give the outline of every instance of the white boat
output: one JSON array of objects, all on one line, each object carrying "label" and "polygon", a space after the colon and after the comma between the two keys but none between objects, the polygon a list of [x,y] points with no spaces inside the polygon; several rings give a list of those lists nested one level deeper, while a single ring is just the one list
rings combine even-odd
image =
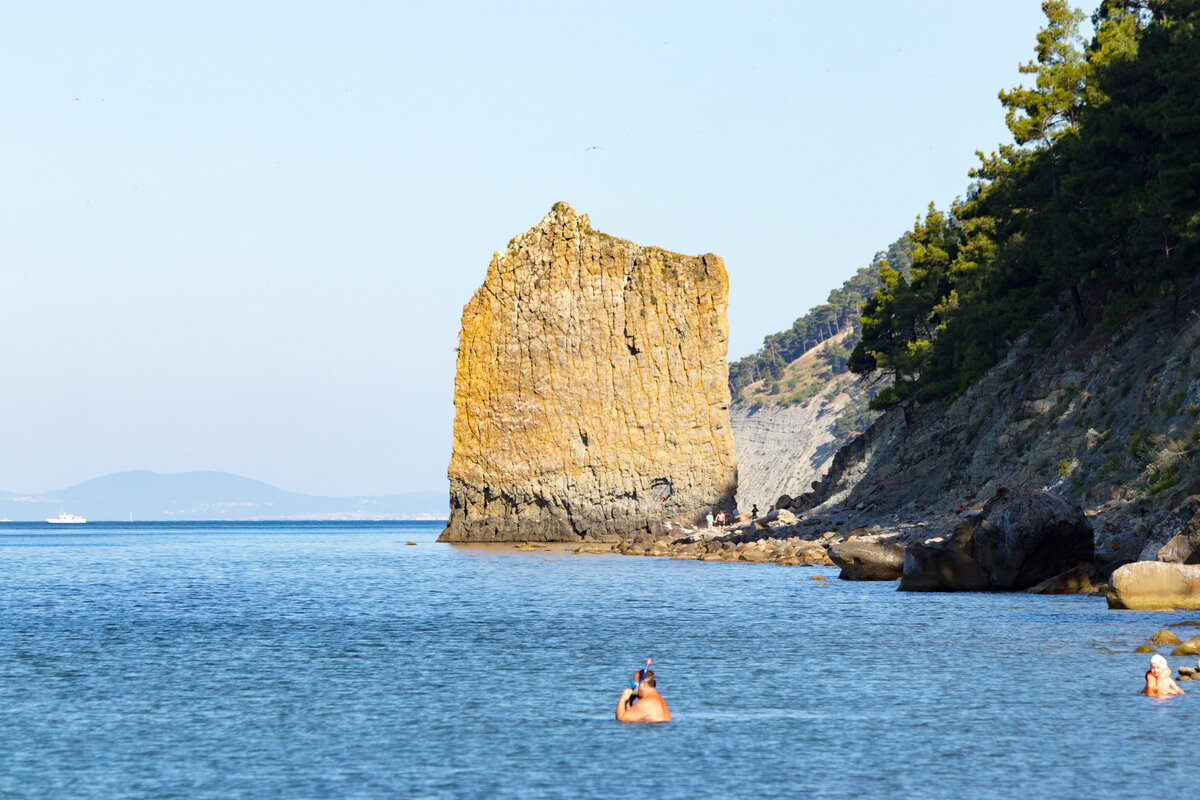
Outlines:
[{"label": "white boat", "polygon": [[86,523],[86,518],[72,514],[62,513],[56,518],[48,518],[45,522],[59,524],[79,524]]}]

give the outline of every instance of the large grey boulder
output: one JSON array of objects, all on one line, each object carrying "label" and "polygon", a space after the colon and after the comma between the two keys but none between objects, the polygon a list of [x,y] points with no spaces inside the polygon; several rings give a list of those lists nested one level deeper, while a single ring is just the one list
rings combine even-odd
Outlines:
[{"label": "large grey boulder", "polygon": [[868,541],[853,539],[830,545],[828,550],[830,559],[842,569],[839,578],[845,580],[896,580],[903,574],[906,546],[890,541]]},{"label": "large grey boulder", "polygon": [[1106,596],[1109,607],[1115,609],[1147,610],[1200,609],[1200,565],[1189,565],[1152,561],[1139,561],[1119,567],[1111,576],[1110,589]]},{"label": "large grey boulder", "polygon": [[1025,489],[1001,489],[984,507],[979,515],[959,525],[948,543],[950,547],[973,558],[989,576],[991,589],[1018,590],[1029,588],[1072,568],[1081,562],[1093,562],[1095,557],[1093,528],[1080,507],[1046,491]]},{"label": "large grey boulder", "polygon": [[988,591],[991,587],[989,577],[979,564],[969,556],[951,548],[932,546],[914,542],[908,546],[905,554],[903,571],[898,591]]},{"label": "large grey boulder", "polygon": [[900,590],[935,591],[1023,590],[1032,587],[1070,570],[1078,564],[1094,561],[1094,538],[1092,528],[1082,509],[1046,491],[1001,489],[984,507],[981,513],[960,524],[946,543],[939,547],[908,547]]}]

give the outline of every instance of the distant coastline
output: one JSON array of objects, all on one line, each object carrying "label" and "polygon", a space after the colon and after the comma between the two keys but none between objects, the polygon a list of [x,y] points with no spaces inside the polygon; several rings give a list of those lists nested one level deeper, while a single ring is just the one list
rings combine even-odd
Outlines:
[{"label": "distant coastline", "polygon": [[448,492],[424,491],[342,497],[321,496],[286,491],[257,480],[222,472],[194,472],[167,474],[145,471],[129,471],[104,476],[64,489],[39,493],[0,492],[0,519],[21,522],[42,521],[62,513],[78,514],[92,521],[274,521],[354,521],[447,520],[449,504]]}]

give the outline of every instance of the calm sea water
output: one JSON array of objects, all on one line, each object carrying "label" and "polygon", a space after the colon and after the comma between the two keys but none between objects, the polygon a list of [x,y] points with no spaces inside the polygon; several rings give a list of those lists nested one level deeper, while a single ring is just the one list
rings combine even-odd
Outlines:
[{"label": "calm sea water", "polygon": [[[511,551],[436,544],[439,526],[420,523],[89,525],[81,529],[0,524],[0,798],[213,798],[572,797],[585,798],[810,797],[1188,797],[1199,779],[1200,683],[1185,697],[1154,701],[1137,694],[1148,657],[1129,653],[1161,625],[1187,615],[1109,612],[1100,598],[897,594],[892,583],[840,583],[832,570]],[[618,693],[648,654],[676,721],[660,726],[623,726],[612,719]]]}]

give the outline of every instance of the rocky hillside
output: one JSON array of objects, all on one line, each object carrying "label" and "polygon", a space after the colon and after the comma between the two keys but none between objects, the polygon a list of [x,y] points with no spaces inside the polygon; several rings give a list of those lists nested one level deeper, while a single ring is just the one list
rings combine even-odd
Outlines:
[{"label": "rocky hillside", "polygon": [[848,355],[858,340],[861,306],[882,286],[881,273],[885,266],[907,275],[913,259],[908,236],[904,234],[830,294],[827,301],[796,320],[790,329],[766,337],[761,350],[730,364],[731,416],[739,470],[738,506],[743,510],[768,508],[782,494],[806,488],[825,473],[836,450],[862,432],[877,416],[867,405],[882,383],[865,382],[847,369]]},{"label": "rocky hillside", "polygon": [[806,488],[825,474],[837,449],[864,431],[878,414],[867,409],[870,394],[859,377],[844,370],[845,343],[854,333],[849,329],[813,348],[785,367],[778,380],[753,382],[742,390],[742,401],[733,405],[730,414],[739,472],[738,507],[747,511],[756,505],[764,512],[783,493],[795,492],[797,486]]},{"label": "rocky hillside", "polygon": [[494,255],[483,284],[464,307],[455,381],[453,447],[449,469],[451,513],[443,541],[573,541],[609,538],[639,530],[652,530],[667,521],[694,523],[712,509],[732,509],[737,474],[728,412],[727,325],[728,280],[722,260],[715,255],[687,256],[618,239],[591,229],[588,217],[559,202],[539,224],[511,241],[505,252]]},{"label": "rocky hillside", "polygon": [[[1058,312],[1017,341],[999,364],[953,402],[913,403],[891,409],[837,455],[815,492],[795,502],[798,508],[855,508],[868,517],[949,519],[979,507],[1001,486],[1044,488],[1084,504],[1097,528],[1097,554],[1108,559],[1133,559],[1162,538],[1170,514],[1186,497],[1200,492],[1197,458],[1200,443],[1200,286],[1194,281],[1186,291],[1164,300],[1114,332],[1097,323],[1078,331]],[[810,486],[798,483],[791,494],[803,494]]]}]

